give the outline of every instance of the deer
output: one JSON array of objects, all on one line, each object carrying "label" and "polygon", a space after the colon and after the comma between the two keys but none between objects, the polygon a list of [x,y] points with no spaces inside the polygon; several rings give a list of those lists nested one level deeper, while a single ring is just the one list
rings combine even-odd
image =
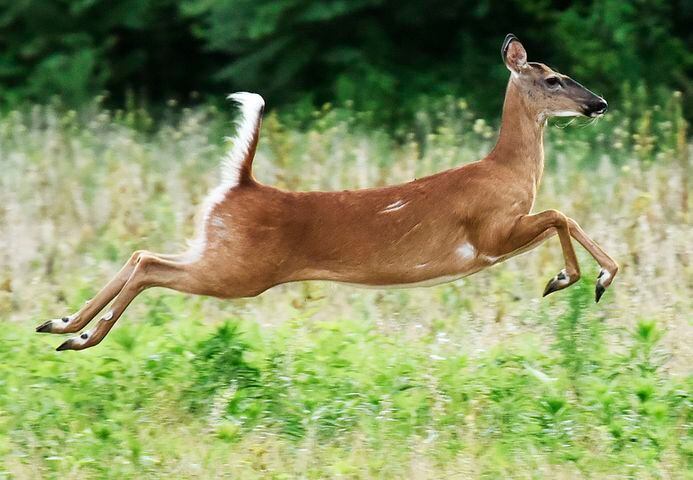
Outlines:
[{"label": "deer", "polygon": [[600,266],[594,298],[597,303],[618,273],[618,264],[584,232],[575,220],[554,209],[531,214],[544,169],[543,132],[549,118],[559,116],[601,117],[607,110],[607,102],[571,78],[540,63],[528,62],[526,50],[514,35],[507,34],[500,51],[510,75],[505,94],[500,131],[494,148],[481,160],[398,185],[343,191],[286,191],[260,183],[253,177],[252,164],[258,143],[265,102],[259,94],[240,92],[227,97],[239,105],[240,115],[230,149],[222,163],[222,180],[203,202],[198,230],[188,249],[180,254],[166,255],[143,250],[136,251],[113,278],[75,314],[42,323],[36,331],[58,334],[79,332],[111,304],[92,329],[64,341],[56,350],[81,350],[100,344],[135,297],[150,287],[162,287],[185,293],[229,299],[256,296],[279,284],[308,280],[324,280],[371,287],[406,287],[436,285],[468,276],[532,249],[555,235],[559,239],[565,266],[547,282],[543,296],[565,289],[580,279],[580,269],[571,238],[583,246]]}]

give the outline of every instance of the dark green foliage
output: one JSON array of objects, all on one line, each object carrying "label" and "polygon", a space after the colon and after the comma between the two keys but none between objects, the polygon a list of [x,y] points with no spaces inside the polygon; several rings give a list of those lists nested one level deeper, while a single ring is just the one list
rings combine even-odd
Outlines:
[{"label": "dark green foliage", "polygon": [[259,374],[258,370],[248,365],[244,357],[248,347],[240,338],[237,325],[227,322],[220,326],[211,337],[200,342],[197,348],[195,357],[192,362],[195,373],[195,380],[191,389],[193,396],[193,408],[199,407],[198,399],[206,404],[210,395],[218,393],[220,390],[232,388],[243,389],[256,385]]},{"label": "dark green foliage", "polygon": [[590,359],[597,357],[598,350],[602,344],[600,336],[601,331],[599,321],[591,317],[588,313],[593,301],[592,283],[588,280],[583,278],[568,291],[568,310],[556,321],[557,335],[557,346],[562,356],[562,362],[571,378],[576,378],[586,370],[591,370]]},{"label": "dark green foliage", "polygon": [[191,91],[201,91],[218,100],[223,93],[239,89],[258,91],[267,97],[271,105],[353,101],[358,110],[378,110],[378,121],[410,117],[424,99],[450,94],[466,97],[482,113],[497,115],[507,74],[498,54],[501,39],[511,30],[527,45],[531,59],[539,59],[575,77],[616,103],[626,84],[652,86],[650,103],[656,103],[659,88],[683,90],[689,103],[691,87],[693,6],[690,2],[597,0],[566,3],[542,0],[499,2],[459,0],[416,1],[412,0],[213,0],[28,0],[5,3],[0,12],[0,82],[2,99],[13,104],[27,98],[40,101],[58,93],[70,104],[78,104],[107,88],[121,103],[127,90],[157,102],[170,96],[186,98]]},{"label": "dark green foliage", "polygon": [[203,88],[209,72],[204,70],[204,65],[211,65],[210,60],[200,55],[202,45],[192,36],[190,24],[178,12],[179,0],[28,0],[22,1],[2,0],[0,8],[0,79],[3,101],[14,103],[27,99],[45,103],[51,95],[59,95],[69,104],[74,105],[83,103],[104,89],[110,89],[122,103],[126,89],[130,89],[149,98],[162,99],[168,96]]}]

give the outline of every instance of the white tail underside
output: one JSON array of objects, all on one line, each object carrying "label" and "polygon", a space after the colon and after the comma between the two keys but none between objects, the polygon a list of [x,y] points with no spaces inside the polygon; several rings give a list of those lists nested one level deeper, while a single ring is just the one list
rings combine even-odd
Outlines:
[{"label": "white tail underside", "polygon": [[222,166],[222,184],[232,188],[239,183],[241,170],[242,166],[246,159],[247,154],[252,142],[265,103],[262,97],[257,94],[245,92],[240,92],[229,95],[227,98],[239,104],[240,110],[240,116],[236,123],[236,134],[232,137],[225,139],[233,145],[225,157]]},{"label": "white tail underside", "polygon": [[228,192],[239,184],[242,168],[250,147],[265,104],[264,100],[260,95],[247,92],[240,92],[229,95],[227,98],[239,104],[240,114],[235,123],[237,131],[233,137],[228,137],[224,140],[232,144],[221,165],[221,183],[209,192],[202,204],[200,219],[194,239],[189,241],[187,254],[188,260],[192,261],[200,256],[206,245],[206,226],[210,219],[211,213],[215,206],[223,200]]}]

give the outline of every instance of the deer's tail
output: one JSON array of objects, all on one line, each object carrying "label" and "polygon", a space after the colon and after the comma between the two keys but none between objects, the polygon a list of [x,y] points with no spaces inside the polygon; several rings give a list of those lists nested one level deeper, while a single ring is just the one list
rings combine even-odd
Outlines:
[{"label": "deer's tail", "polygon": [[260,126],[265,103],[263,98],[259,94],[244,92],[230,94],[227,98],[237,103],[240,110],[240,116],[236,123],[236,134],[229,139],[233,145],[225,158],[222,165],[223,183],[227,185],[237,185],[252,179],[252,163],[258,142]]}]

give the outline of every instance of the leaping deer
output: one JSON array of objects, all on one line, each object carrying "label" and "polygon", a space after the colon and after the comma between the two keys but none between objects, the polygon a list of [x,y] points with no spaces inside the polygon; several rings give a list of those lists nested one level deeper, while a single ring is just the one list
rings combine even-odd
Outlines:
[{"label": "leaping deer", "polygon": [[576,239],[602,267],[596,282],[596,302],[612,282],[619,268],[616,262],[588,237],[576,222],[556,209],[530,214],[544,167],[543,132],[549,116],[599,116],[607,111],[607,102],[575,81],[540,63],[528,63],[525,48],[511,33],[502,44],[502,57],[511,74],[506,91],[499,139],[492,151],[482,160],[399,185],[351,191],[331,192],[288,192],[255,181],[251,168],[258,140],[264,101],[257,93],[235,93],[228,98],[240,104],[241,118],[232,148],[223,165],[223,181],[207,198],[196,238],[188,252],[172,256],[137,250],[114,278],[74,315],[42,323],[37,332],[72,333],[80,331],[112,301],[111,305],[93,329],[62,343],[57,350],[81,350],[99,344],[135,297],[145,289],[156,286],[193,294],[226,298],[253,297],[278,284],[303,280],[329,280],[369,286],[418,286],[447,282],[472,274],[531,249],[557,233],[566,265],[546,286],[544,296],[567,287],[579,280],[580,271],[570,236]]}]

